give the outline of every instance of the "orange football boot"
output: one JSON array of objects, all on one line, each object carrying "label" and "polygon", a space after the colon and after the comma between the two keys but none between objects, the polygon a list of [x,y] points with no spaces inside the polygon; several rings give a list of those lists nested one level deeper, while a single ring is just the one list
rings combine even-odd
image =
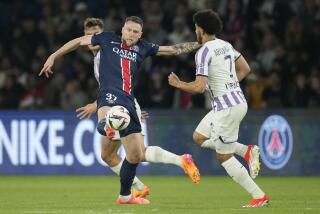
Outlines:
[{"label": "orange football boot", "polygon": [[144,198],[136,197],[134,197],[131,195],[129,200],[122,200],[119,196],[117,200],[116,199],[116,204],[139,204],[143,205],[150,204],[150,201]]},{"label": "orange football boot", "polygon": [[185,154],[181,156],[182,166],[182,167],[187,175],[190,177],[193,183],[198,184],[200,181],[200,175],[199,171],[194,162],[191,155],[189,154]]}]

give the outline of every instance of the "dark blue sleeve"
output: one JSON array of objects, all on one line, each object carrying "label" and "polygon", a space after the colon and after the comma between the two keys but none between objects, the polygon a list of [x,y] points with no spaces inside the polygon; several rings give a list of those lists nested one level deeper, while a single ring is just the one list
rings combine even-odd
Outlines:
[{"label": "dark blue sleeve", "polygon": [[93,35],[91,40],[91,44],[94,45],[100,45],[107,41],[108,41],[111,36],[111,32],[101,32],[103,33],[98,33]]},{"label": "dark blue sleeve", "polygon": [[144,41],[144,43],[146,50],[146,55],[145,57],[151,56],[155,56],[157,54],[159,47],[159,45],[152,43]]}]

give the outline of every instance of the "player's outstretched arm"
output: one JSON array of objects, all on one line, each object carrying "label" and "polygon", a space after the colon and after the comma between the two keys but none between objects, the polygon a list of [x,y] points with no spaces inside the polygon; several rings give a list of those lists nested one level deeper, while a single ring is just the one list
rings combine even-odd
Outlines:
[{"label": "player's outstretched arm", "polygon": [[188,43],[183,43],[170,46],[159,46],[159,49],[157,53],[157,56],[163,56],[178,55],[187,53],[192,52],[192,51],[201,47],[201,46],[202,45],[197,42],[186,42]]},{"label": "player's outstretched arm", "polygon": [[83,46],[91,44],[91,41],[92,35],[86,35],[72,40],[68,42],[65,44],[55,52],[49,56],[39,74],[40,77],[43,73],[48,78],[49,78],[49,74],[52,74],[52,67],[54,63],[55,59],[56,59],[76,49],[80,46]]},{"label": "player's outstretched arm", "polygon": [[235,62],[235,64],[236,74],[239,82],[245,78],[250,72],[251,71],[250,67],[247,62],[243,56],[240,56]]},{"label": "player's outstretched arm", "polygon": [[77,109],[76,110],[77,113],[78,111],[77,118],[81,119],[85,119],[83,118],[89,119],[93,113],[95,113],[97,110],[97,103],[95,100],[95,102],[87,104],[86,106],[81,107]]},{"label": "player's outstretched arm", "polygon": [[172,72],[168,77],[169,84],[172,86],[182,90],[193,94],[198,93],[204,93],[204,91],[205,91],[208,78],[207,76],[196,76],[196,77],[195,81],[191,82],[187,82],[189,83],[180,80],[176,74]]}]

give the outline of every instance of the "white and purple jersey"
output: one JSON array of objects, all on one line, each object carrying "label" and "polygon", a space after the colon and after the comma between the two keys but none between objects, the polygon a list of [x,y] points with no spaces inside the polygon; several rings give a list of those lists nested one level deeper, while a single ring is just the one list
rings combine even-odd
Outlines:
[{"label": "white and purple jersey", "polygon": [[135,76],[136,76],[140,66],[144,59],[149,56],[153,56],[157,54],[159,46],[145,41],[141,39],[134,45],[131,48],[122,43],[121,39],[118,35],[113,32],[102,32],[93,36],[91,41],[92,45],[100,45],[100,50],[96,56],[95,60],[99,61],[98,66],[95,70],[98,70],[98,78],[100,87],[99,90],[113,89],[119,92],[124,92],[128,95],[134,97],[133,93],[134,83]]},{"label": "white and purple jersey", "polygon": [[246,102],[246,100],[240,87],[237,77],[235,67],[235,61],[242,55],[233,48],[231,44],[227,42],[220,39],[215,39],[205,43],[197,52],[195,56],[196,68],[196,75],[204,76],[208,77],[207,89],[210,93],[212,100],[213,108],[218,111]]}]

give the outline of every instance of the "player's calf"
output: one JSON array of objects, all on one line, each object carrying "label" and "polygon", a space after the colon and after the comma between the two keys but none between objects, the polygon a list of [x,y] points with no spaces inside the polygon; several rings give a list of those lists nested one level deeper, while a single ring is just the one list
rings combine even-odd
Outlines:
[{"label": "player's calf", "polygon": [[218,154],[217,152],[216,159],[221,163],[222,163],[228,160],[233,157],[233,154]]},{"label": "player's calf", "polygon": [[136,169],[138,165],[137,163],[131,163],[127,161],[127,159],[126,158],[123,162],[120,172],[120,182],[121,184],[120,197],[123,196],[127,196],[131,195],[131,187],[133,182],[134,176],[135,178]]},{"label": "player's calf", "polygon": [[112,167],[115,166],[121,162],[121,157],[116,153],[103,153],[101,154],[101,158],[108,166]]}]

